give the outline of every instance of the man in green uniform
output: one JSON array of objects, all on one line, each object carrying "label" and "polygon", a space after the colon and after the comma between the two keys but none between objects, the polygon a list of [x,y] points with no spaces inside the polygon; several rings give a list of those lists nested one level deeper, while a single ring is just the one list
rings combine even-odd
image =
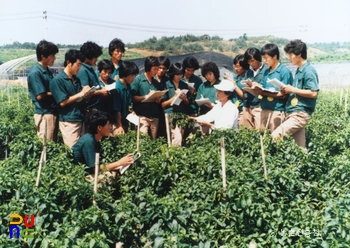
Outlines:
[{"label": "man in green uniform", "polygon": [[[270,69],[266,70],[263,78],[261,82],[261,87],[268,91],[264,91],[259,88],[255,90],[256,94],[263,96],[260,103],[262,111],[261,112],[261,123],[260,127],[263,128],[268,127],[271,133],[284,121],[285,117],[285,104],[287,100],[287,96],[279,91],[279,87],[274,86],[267,82],[269,80],[276,79],[286,85],[291,85],[293,80],[291,71],[279,62],[279,50],[276,44],[267,44],[262,47],[261,52],[265,65]],[[270,92],[273,91],[274,93]]]},{"label": "man in green uniform", "polygon": [[[256,128],[256,129],[260,128],[261,118],[261,112],[260,103],[262,96],[255,96],[247,92],[246,91],[244,97],[243,118],[242,125],[251,128]],[[269,68],[263,64],[261,55],[259,49],[255,48],[248,48],[244,54],[244,58],[250,66],[250,68],[247,72],[247,78],[256,83],[260,83],[266,70]]]},{"label": "man in green uniform", "polygon": [[88,105],[87,106],[85,120],[87,120],[90,114],[92,109],[101,109],[102,105],[103,99],[104,98],[108,97],[108,90],[105,89],[103,84],[100,84],[98,77],[95,72],[94,67],[96,64],[98,58],[102,53],[102,48],[95,43],[90,41],[83,43],[79,51],[84,55],[85,59],[77,75],[80,81],[82,86],[98,87],[98,89],[93,92]]},{"label": "man in green uniform", "polygon": [[318,75],[316,71],[307,60],[307,48],[305,43],[300,40],[291,40],[284,48],[284,50],[289,56],[290,63],[298,67],[294,78],[293,85],[287,85],[281,88],[281,92],[285,94],[289,94],[286,106],[286,111],[287,115],[286,119],[272,134],[274,139],[281,136],[285,136],[287,133],[292,134],[294,139],[299,146],[306,149],[306,145],[305,128],[315,108],[319,89],[319,84]]},{"label": "man in green uniform", "polygon": [[[100,142],[103,137],[109,136],[111,130],[110,115],[104,112],[96,110],[90,116],[88,122],[89,126],[88,133],[85,134],[73,145],[72,150],[75,163],[82,163],[86,165],[88,174],[94,174],[95,169],[95,165],[96,153],[101,153],[101,147]],[[119,169],[123,166],[129,165],[133,163],[133,154],[131,153],[117,161],[106,165],[100,165],[100,169],[106,169],[109,171],[114,171]]]},{"label": "man in green uniform", "polygon": [[49,88],[49,84],[53,77],[49,67],[53,65],[56,58],[55,56],[58,52],[58,47],[54,43],[43,40],[39,42],[36,48],[36,54],[38,62],[34,66],[30,71],[28,77],[28,90],[32,101],[35,107],[34,118],[38,136],[42,138],[45,132],[44,127],[44,119],[46,120],[47,126],[46,128],[47,132],[47,138],[54,141],[57,141],[58,123],[57,124],[58,111],[56,105]]},{"label": "man in green uniform", "polygon": [[50,90],[56,102],[59,106],[59,126],[64,142],[67,146],[72,147],[76,142],[80,138],[83,126],[85,102],[84,98],[87,99],[91,96],[90,87],[86,86],[82,87],[79,78],[76,77],[84,60],[84,56],[80,51],[71,49],[65,55],[64,70],[55,77],[50,83]]}]

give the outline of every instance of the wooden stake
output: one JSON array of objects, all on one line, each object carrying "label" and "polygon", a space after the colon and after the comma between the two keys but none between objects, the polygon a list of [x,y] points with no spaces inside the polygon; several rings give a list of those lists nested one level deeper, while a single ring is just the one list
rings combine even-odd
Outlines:
[{"label": "wooden stake", "polygon": [[260,133],[260,138],[261,152],[263,164],[264,172],[264,176],[265,180],[269,179],[267,177],[267,171],[265,158],[264,147],[263,141],[263,137]]},{"label": "wooden stake", "polygon": [[340,106],[342,106],[343,90],[342,88],[340,91]]},{"label": "wooden stake", "polygon": [[140,117],[138,117],[138,121],[137,134],[137,142],[136,146],[137,144],[136,149],[138,153],[140,150]]},{"label": "wooden stake", "polygon": [[347,114],[347,105],[348,93],[348,89],[347,89],[345,97],[345,102],[344,106],[345,105],[344,109],[345,111],[346,116]]},{"label": "wooden stake", "polygon": [[8,155],[8,137],[10,136],[6,135],[5,148],[5,159],[7,159]]},{"label": "wooden stake", "polygon": [[98,181],[99,167],[99,155],[101,154],[97,153],[95,155],[95,167],[94,182],[94,193],[97,194],[98,185]]},{"label": "wooden stake", "polygon": [[20,109],[20,105],[19,94],[17,90],[17,94],[18,104],[18,109]]},{"label": "wooden stake", "polygon": [[46,162],[46,149],[47,125],[46,119],[45,118],[43,119],[44,123],[44,131],[43,144],[43,148],[40,159],[39,164],[38,172],[36,182],[36,187],[40,186],[39,185],[41,173],[43,167]]},{"label": "wooden stake", "polygon": [[271,112],[268,116],[268,118],[266,126],[264,131],[264,135],[261,135],[260,133],[260,138],[261,152],[263,164],[264,176],[265,180],[267,180],[267,172],[266,161],[265,157],[264,146],[263,141],[266,135],[266,134],[268,127],[269,122],[270,124]]},{"label": "wooden stake", "polygon": [[221,156],[222,173],[222,179],[223,185],[224,197],[226,197],[226,185],[227,187],[226,182],[226,171],[225,154],[225,148],[224,139],[223,136],[220,140]]},{"label": "wooden stake", "polygon": [[251,241],[249,245],[249,248],[256,248],[257,246],[256,242],[252,241]]},{"label": "wooden stake", "polygon": [[167,135],[168,147],[171,147],[171,143],[173,142],[171,142],[170,131],[169,120],[168,115],[169,114],[165,113],[165,119],[166,129]]}]

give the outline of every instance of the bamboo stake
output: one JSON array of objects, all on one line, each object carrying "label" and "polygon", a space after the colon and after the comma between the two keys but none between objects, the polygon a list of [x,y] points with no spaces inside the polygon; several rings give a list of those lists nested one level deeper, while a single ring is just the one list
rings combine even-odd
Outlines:
[{"label": "bamboo stake", "polygon": [[44,122],[44,129],[43,146],[43,151],[42,151],[39,163],[39,167],[36,182],[36,187],[40,186],[39,185],[41,173],[43,165],[46,163],[46,143],[47,129],[47,125],[45,117],[43,120]]},{"label": "bamboo stake", "polygon": [[97,153],[95,155],[95,167],[94,182],[94,193],[97,194],[98,185],[98,181],[99,167],[99,155],[101,154]]},{"label": "bamboo stake", "polygon": [[256,242],[252,241],[251,241],[249,245],[249,248],[256,248],[257,246]]},{"label": "bamboo stake", "polygon": [[137,134],[137,140],[136,149],[138,153],[140,150],[140,117],[138,117],[138,121]]},{"label": "bamboo stake", "polygon": [[342,88],[340,91],[340,106],[342,106],[343,90]]},{"label": "bamboo stake", "polygon": [[18,105],[18,109],[20,109],[20,105],[19,94],[17,90],[17,95]]},{"label": "bamboo stake", "polygon": [[7,159],[8,155],[8,135],[6,135],[5,146],[5,159]]},{"label": "bamboo stake", "polygon": [[168,115],[169,114],[165,113],[165,119],[166,129],[167,135],[168,147],[171,147],[171,143],[173,142],[171,142],[170,131],[169,120]]},{"label": "bamboo stake", "polygon": [[260,133],[260,139],[261,151],[262,159],[263,163],[264,175],[265,180],[269,179],[267,177],[267,171],[265,157],[264,148],[263,141],[263,137]]},{"label": "bamboo stake", "polygon": [[345,104],[343,105],[345,105],[344,109],[345,108],[344,110],[346,115],[347,115],[347,105],[348,93],[348,89],[347,89],[345,97]]},{"label": "bamboo stake", "polygon": [[224,139],[223,136],[220,140],[221,156],[222,173],[223,191],[224,191],[223,196],[226,197],[226,185],[227,187],[226,182],[226,172],[225,155],[225,148]]},{"label": "bamboo stake", "polygon": [[267,174],[266,160],[265,157],[264,146],[263,141],[266,135],[266,130],[267,132],[268,125],[270,121],[271,116],[271,112],[268,116],[268,118],[266,126],[264,131],[264,135],[261,135],[260,133],[260,138],[261,152],[263,165],[264,175],[265,180],[267,180],[268,179]]},{"label": "bamboo stake", "polygon": [[96,203],[95,196],[96,198],[98,187],[98,182],[99,166],[99,155],[101,154],[97,153],[95,155],[95,165],[94,182],[94,189],[93,202],[94,206]]}]

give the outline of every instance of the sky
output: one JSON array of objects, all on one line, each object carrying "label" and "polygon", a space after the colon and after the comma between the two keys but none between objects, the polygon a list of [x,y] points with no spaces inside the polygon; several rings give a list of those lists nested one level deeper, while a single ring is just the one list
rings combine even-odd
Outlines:
[{"label": "sky", "polygon": [[125,44],[144,41],[152,37],[173,36],[192,34],[198,36],[206,34],[212,36],[217,35],[226,40],[237,38],[243,35],[252,36],[271,35],[282,38],[291,39],[300,39],[308,43],[321,42],[350,42],[350,0],[207,0],[101,0],[97,1],[85,0],[0,0],[0,45],[9,44],[15,41],[37,43],[42,39],[46,39],[55,43],[66,44],[81,44],[87,41],[93,41],[106,48],[113,38],[120,38]]}]

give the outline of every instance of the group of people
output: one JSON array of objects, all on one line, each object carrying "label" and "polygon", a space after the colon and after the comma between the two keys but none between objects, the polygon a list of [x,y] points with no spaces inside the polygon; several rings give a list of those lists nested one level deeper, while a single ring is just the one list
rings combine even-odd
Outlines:
[{"label": "group of people", "polygon": [[[236,129],[240,126],[257,129],[268,128],[275,139],[291,133],[299,146],[306,148],[305,128],[314,110],[319,89],[317,73],[307,60],[307,51],[306,44],[300,40],[292,40],[283,48],[289,57],[290,62],[298,67],[294,79],[290,70],[279,62],[279,48],[274,44],[266,44],[261,49],[251,48],[233,58],[234,77],[230,78],[225,76],[221,81],[219,67],[213,62],[207,62],[200,67],[196,58],[192,56],[186,57],[183,61],[171,64],[169,58],[150,56],[145,59],[144,66],[145,72],[139,75],[139,69],[135,63],[121,60],[126,48],[121,39],[113,39],[110,43],[108,49],[111,59],[98,61],[98,57],[102,54],[102,47],[91,41],[84,43],[79,50],[72,49],[66,52],[64,60],[64,70],[54,77],[49,68],[55,61],[58,48],[54,43],[44,40],[40,41],[36,49],[38,63],[32,68],[28,76],[28,90],[35,107],[34,119],[38,134],[41,138],[47,130],[47,138],[56,141],[59,127],[64,143],[72,149],[76,161],[84,163],[90,168],[95,167],[94,154],[100,150],[99,141],[106,136],[122,134],[128,131],[130,124],[126,118],[132,109],[139,118],[140,132],[150,135],[152,139],[165,135],[165,127],[164,114],[181,113],[195,119],[204,134],[215,128],[225,128]],[[178,126],[171,126],[171,138],[173,144],[182,145],[184,130]],[[133,162],[131,153],[116,162],[108,165],[107,169],[114,170]],[[283,84],[278,87],[269,82],[275,78]],[[193,73],[200,68],[202,78]],[[164,91],[159,96],[153,97],[155,92]],[[97,62],[97,72],[94,68]]]}]

